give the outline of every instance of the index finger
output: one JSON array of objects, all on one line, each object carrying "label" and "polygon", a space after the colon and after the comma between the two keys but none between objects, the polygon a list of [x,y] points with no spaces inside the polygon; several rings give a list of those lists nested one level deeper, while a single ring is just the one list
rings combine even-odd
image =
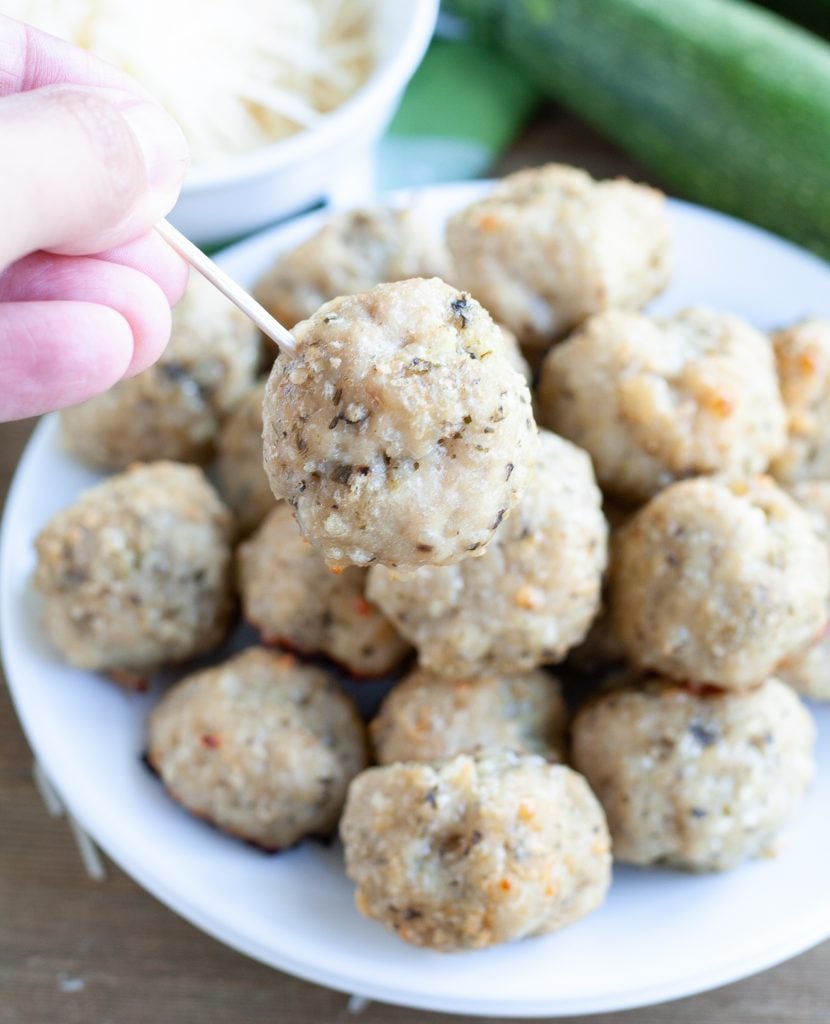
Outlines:
[{"label": "index finger", "polygon": [[148,92],[128,75],[88,52],[67,42],[10,17],[0,15],[0,98],[16,93],[28,91],[44,86],[67,83],[72,84],[110,87],[148,98]]}]

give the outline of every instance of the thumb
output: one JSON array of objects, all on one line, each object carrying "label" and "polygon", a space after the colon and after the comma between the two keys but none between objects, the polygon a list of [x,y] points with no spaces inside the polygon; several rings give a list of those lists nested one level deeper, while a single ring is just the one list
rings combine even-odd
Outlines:
[{"label": "thumb", "polygon": [[158,104],[118,90],[86,86],[56,85],[0,98],[0,136],[3,140],[4,158],[0,172],[0,267],[40,248],[66,254],[92,254],[123,244],[147,231],[171,209],[177,198],[188,163],[187,143],[176,123]]}]

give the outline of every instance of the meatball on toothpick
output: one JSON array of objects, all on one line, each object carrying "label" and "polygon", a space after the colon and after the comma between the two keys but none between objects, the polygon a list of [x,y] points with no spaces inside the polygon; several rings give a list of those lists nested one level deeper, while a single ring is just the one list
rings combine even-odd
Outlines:
[{"label": "meatball on toothpick", "polygon": [[333,300],[295,328],[296,355],[280,354],[268,381],[264,409],[264,457],[272,491],[292,505],[301,529],[333,568],[378,563],[403,568],[451,564],[481,552],[524,493],[539,445],[526,382],[506,361],[500,330],[477,302],[437,279],[416,279],[377,286],[364,294]]}]

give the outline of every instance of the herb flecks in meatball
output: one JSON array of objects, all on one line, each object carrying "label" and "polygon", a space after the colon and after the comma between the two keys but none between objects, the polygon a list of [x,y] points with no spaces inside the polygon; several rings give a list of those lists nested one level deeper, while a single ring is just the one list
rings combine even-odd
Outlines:
[{"label": "herb flecks in meatball", "polygon": [[511,676],[483,676],[449,679],[418,668],[395,686],[385,699],[376,718],[371,722],[370,731],[376,758],[382,764],[407,761],[432,762],[450,759],[460,753],[504,749],[539,754],[551,760],[562,760],[567,711],[557,679],[540,670]]},{"label": "herb flecks in meatball", "polygon": [[75,503],[55,516],[36,539],[38,561],[33,584],[42,597],[42,618],[47,635],[66,660],[78,667],[112,673],[121,681],[139,683],[149,673],[166,664],[178,662],[210,649],[224,638],[231,612],[231,516],[199,468],[173,463],[161,462],[135,466],[82,493]]},{"label": "herb flecks in meatball", "polygon": [[769,338],[738,318],[701,308],[690,308],[670,317],[653,318],[614,310],[590,318],[577,333],[549,353],[543,366],[537,404],[542,423],[589,451],[601,486],[626,501],[644,501],[675,480],[714,472],[741,475],[763,472],[785,444],[786,425]]},{"label": "herb flecks in meatball", "polygon": [[607,560],[607,526],[601,510],[601,499],[587,454],[545,430],[540,432],[541,454],[525,494],[510,517],[502,523],[484,555],[453,566],[422,568],[404,575],[379,565],[371,569],[368,594],[419,652],[422,666],[445,676],[523,672],[545,663],[561,661],[569,649],[583,639],[599,607],[602,574]]},{"label": "herb flecks in meatball", "polygon": [[[294,508],[300,527],[333,568],[377,562],[402,568],[453,563],[483,549],[524,491],[539,447],[526,382],[505,360],[498,327],[476,302],[438,280],[415,280],[377,286],[366,294],[334,300],[296,328],[297,354],[278,357],[267,387],[264,414],[265,464],[275,496],[286,498]],[[456,306],[462,298],[465,304],[462,316]]]},{"label": "herb flecks in meatball", "polygon": [[516,334],[527,352],[542,353],[555,339],[591,314],[612,307],[636,310],[665,288],[669,274],[669,235],[663,195],[653,189],[621,179],[597,182],[580,169],[553,164],[517,172],[500,181],[489,194],[453,216],[448,223],[447,240],[456,265],[456,282],[467,289],[500,321]]},{"label": "herb flecks in meatball", "polygon": [[814,727],[808,712],[789,688],[774,678],[745,693],[699,690],[654,677],[648,681],[604,694],[579,711],[572,728],[573,765],[584,773],[607,813],[616,859],[642,865],[661,863],[697,871],[726,870],[746,859],[768,853],[779,830],[797,811],[813,773]]},{"label": "herb flecks in meatball", "polygon": [[603,902],[610,880],[610,845],[604,815],[584,779],[565,766],[549,764],[539,756],[502,753],[475,756],[461,755],[441,765],[395,764],[362,772],[351,784],[340,830],[345,850],[347,874],[357,883],[356,903],[361,913],[382,923],[407,943],[445,951],[481,948],[528,936],[551,932],[582,918]]},{"label": "herb flecks in meatball", "polygon": [[702,478],[673,484],[650,501],[623,528],[615,540],[610,596],[615,631],[633,664],[682,680],[692,680],[724,687],[745,688],[758,684],[773,672],[781,660],[806,647],[826,624],[829,582],[827,554],[806,513],[767,476],[737,480]]},{"label": "herb flecks in meatball", "polygon": [[779,479],[786,482],[830,477],[830,319],[815,318],[807,320],[774,334],[772,338],[782,395],[788,422],[788,439],[785,449],[773,463],[772,472]]},{"label": "herb flecks in meatball", "polygon": [[340,296],[361,293],[380,283],[434,276],[452,280],[449,255],[439,236],[425,224],[416,207],[399,210],[378,207],[345,211],[333,214],[319,231],[294,249],[282,255],[255,286],[255,296],[280,322],[290,327],[311,316],[325,303]]},{"label": "herb flecks in meatball", "polygon": [[353,566],[336,575],[328,570],[321,556],[301,534],[287,504],[283,503],[274,509],[250,539],[239,547],[237,554],[238,577],[245,619],[259,629],[264,640],[281,643],[299,652],[324,654],[355,675],[369,677],[389,673],[404,659],[411,649],[382,614],[365,596],[367,569]]},{"label": "herb flecks in meatball", "polygon": [[309,835],[328,836],[337,824],[350,780],[367,764],[364,728],[350,699],[340,691],[335,679],[320,668],[300,664],[291,657],[252,647],[218,666],[190,675],[167,692],[150,716],[147,759],[174,798],[191,812],[240,837],[270,849],[287,848]]}]

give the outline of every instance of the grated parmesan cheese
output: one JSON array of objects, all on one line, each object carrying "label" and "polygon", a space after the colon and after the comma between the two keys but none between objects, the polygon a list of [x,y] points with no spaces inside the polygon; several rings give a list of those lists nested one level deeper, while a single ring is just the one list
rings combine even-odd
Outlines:
[{"label": "grated parmesan cheese", "polygon": [[13,0],[3,0],[2,12],[86,48],[134,77],[160,100],[178,121],[189,140],[194,164],[203,164],[225,155],[248,151],[309,127],[323,114],[341,105],[366,80],[373,62],[370,0],[245,0],[244,4],[221,0]]}]

